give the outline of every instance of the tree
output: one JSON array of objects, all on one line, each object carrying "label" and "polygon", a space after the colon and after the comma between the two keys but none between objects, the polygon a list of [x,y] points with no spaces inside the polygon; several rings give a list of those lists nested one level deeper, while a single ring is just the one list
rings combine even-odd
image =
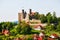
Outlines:
[{"label": "tree", "polygon": [[35,19],[39,19],[40,15],[38,12],[35,12],[35,16],[34,14]]},{"label": "tree", "polygon": [[16,28],[16,29],[18,33],[19,34],[22,30],[22,25],[20,24],[18,24]]},{"label": "tree", "polygon": [[0,25],[0,33],[2,31],[3,27],[2,27],[4,23],[5,22],[1,22]]},{"label": "tree", "polygon": [[17,30],[14,26],[14,28],[10,30],[10,35],[15,36],[17,34],[18,34]]},{"label": "tree", "polygon": [[47,25],[44,30],[44,32],[48,35],[50,35],[52,32],[53,31],[57,30],[55,28],[54,30],[54,25],[50,25],[52,24],[48,25]]},{"label": "tree", "polygon": [[56,29],[59,33],[60,31],[60,22],[57,26],[57,29]]},{"label": "tree", "polygon": [[60,21],[60,17],[57,18],[59,24]]},{"label": "tree", "polygon": [[42,23],[46,23],[47,21],[47,19],[45,15],[43,13],[41,16],[40,14],[40,19]]},{"label": "tree", "polygon": [[48,12],[47,16],[46,14],[47,20],[47,22],[50,23],[52,22],[52,16],[50,12]]},{"label": "tree", "polygon": [[[21,30],[22,28],[21,33],[24,34],[30,34],[31,33],[31,29],[32,29],[29,24],[28,24],[24,22],[20,25],[22,25]],[[23,26],[23,24],[24,24],[24,25]]]},{"label": "tree", "polygon": [[57,13],[53,12],[52,21],[52,23],[57,23],[57,19],[56,14]]}]

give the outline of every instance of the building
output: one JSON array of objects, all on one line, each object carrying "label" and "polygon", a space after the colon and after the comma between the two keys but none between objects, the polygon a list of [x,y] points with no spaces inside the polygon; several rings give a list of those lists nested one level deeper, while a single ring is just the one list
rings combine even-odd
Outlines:
[{"label": "building", "polygon": [[[32,12],[32,10],[31,9],[29,9],[29,13],[26,13],[26,11],[24,11],[24,9],[22,9],[22,13],[20,12],[18,13],[18,21],[42,22],[40,20],[37,20],[34,17],[35,12]],[[30,15],[30,18],[29,18]],[[32,18],[30,19],[30,18]]]},{"label": "building", "polygon": [[[33,10],[29,9],[29,13],[28,14],[25,10],[24,12],[24,9],[22,9],[22,13],[19,12],[18,15],[18,20],[19,22],[26,21],[24,22],[29,23],[29,25],[33,26],[37,26],[38,29],[40,27],[38,25],[44,26],[42,25],[46,26],[43,24],[41,24],[41,21],[34,18],[34,14],[36,13],[31,11]],[[29,19],[29,17],[30,17],[30,18]],[[35,29],[36,29],[36,28],[35,27]]]}]

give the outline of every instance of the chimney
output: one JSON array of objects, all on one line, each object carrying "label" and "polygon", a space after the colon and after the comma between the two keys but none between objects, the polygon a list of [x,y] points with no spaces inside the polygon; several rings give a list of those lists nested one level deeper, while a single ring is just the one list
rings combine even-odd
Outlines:
[{"label": "chimney", "polygon": [[29,11],[30,15],[32,11],[30,8]]},{"label": "chimney", "polygon": [[24,14],[24,9],[22,9],[22,13]]}]

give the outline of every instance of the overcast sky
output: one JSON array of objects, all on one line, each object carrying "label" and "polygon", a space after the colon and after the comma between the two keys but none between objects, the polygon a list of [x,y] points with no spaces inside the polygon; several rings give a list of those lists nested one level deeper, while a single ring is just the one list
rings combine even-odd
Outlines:
[{"label": "overcast sky", "polygon": [[33,9],[31,10],[36,11],[42,14],[46,14],[47,12],[51,12],[55,11],[57,16],[59,16],[60,18],[60,0],[0,0],[0,22],[5,21],[17,21],[18,19],[18,12],[22,10],[22,9],[26,9],[24,10],[28,12],[30,8],[31,9]]}]

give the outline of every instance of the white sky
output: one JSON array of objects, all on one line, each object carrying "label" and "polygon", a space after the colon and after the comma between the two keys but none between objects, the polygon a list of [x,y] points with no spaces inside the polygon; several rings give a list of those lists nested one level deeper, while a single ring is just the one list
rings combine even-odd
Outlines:
[{"label": "white sky", "polygon": [[5,21],[17,21],[18,19],[18,12],[22,10],[22,9],[26,9],[24,10],[28,12],[30,8],[34,11],[36,11],[42,14],[42,13],[45,14],[48,12],[52,12],[55,11],[57,16],[60,17],[60,0],[0,0],[0,22]]}]

